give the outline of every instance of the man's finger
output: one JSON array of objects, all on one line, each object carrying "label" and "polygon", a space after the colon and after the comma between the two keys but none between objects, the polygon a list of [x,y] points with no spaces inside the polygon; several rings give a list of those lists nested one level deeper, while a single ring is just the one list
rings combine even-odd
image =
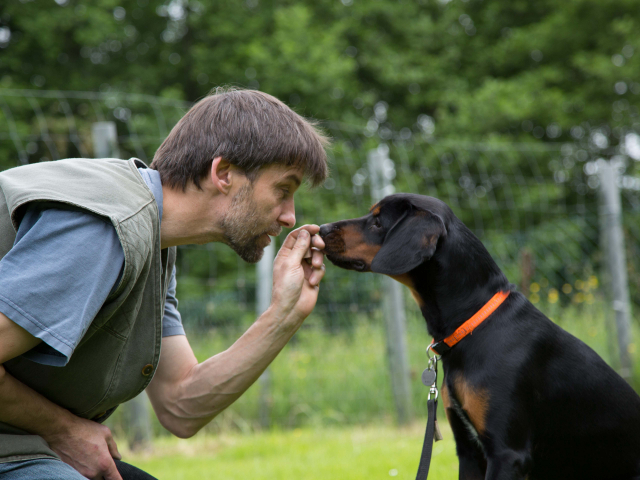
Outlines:
[{"label": "man's finger", "polygon": [[325,272],[325,265],[323,264],[320,268],[316,269],[314,268],[309,278],[309,284],[314,287],[319,285],[319,284],[324,276]]},{"label": "man's finger", "polygon": [[309,232],[305,230],[301,230],[298,234],[296,241],[291,251],[292,252],[290,256],[291,260],[294,264],[298,264],[302,262],[305,254],[310,248],[310,236]]},{"label": "man's finger", "polygon": [[322,238],[318,235],[313,235],[312,240],[312,247],[313,247],[319,250],[324,250],[325,246],[325,244]]},{"label": "man's finger", "polygon": [[290,232],[285,239],[282,245],[282,248],[293,249],[296,241],[301,231],[305,230],[312,235],[314,235],[319,232],[319,226],[315,225],[305,225]]},{"label": "man's finger", "polygon": [[311,262],[314,268],[321,268],[322,265],[324,261],[324,256],[322,252],[318,250],[312,250],[312,257]]},{"label": "man's finger", "polygon": [[111,464],[107,471],[104,472],[103,475],[104,480],[122,480],[122,478],[117,469],[115,462],[111,461]]},{"label": "man's finger", "polygon": [[106,441],[107,441],[107,445],[110,453],[113,458],[120,460],[122,459],[122,457],[117,448],[117,445],[115,441],[112,437],[108,437]]}]

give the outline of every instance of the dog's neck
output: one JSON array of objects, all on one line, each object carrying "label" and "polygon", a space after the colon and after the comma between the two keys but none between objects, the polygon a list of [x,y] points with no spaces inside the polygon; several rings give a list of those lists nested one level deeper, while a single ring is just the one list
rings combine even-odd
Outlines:
[{"label": "dog's neck", "polygon": [[[461,222],[438,247],[433,257],[409,273],[414,294],[426,321],[429,332],[436,340],[441,340],[452,334],[458,327],[472,316],[499,291],[510,289],[509,282],[483,245]],[[452,238],[457,235],[464,238]]]}]

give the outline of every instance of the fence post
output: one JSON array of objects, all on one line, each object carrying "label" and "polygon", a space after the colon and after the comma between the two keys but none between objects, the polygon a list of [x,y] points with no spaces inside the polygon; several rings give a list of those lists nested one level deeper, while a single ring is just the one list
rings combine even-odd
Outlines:
[{"label": "fence post", "polygon": [[603,237],[605,241],[604,248],[606,252],[605,258],[609,272],[610,287],[616,324],[621,376],[628,381],[633,377],[633,367],[629,350],[629,345],[631,344],[630,309],[629,291],[623,229],[622,224],[622,213],[619,187],[618,182],[619,176],[616,165],[601,159],[597,161],[600,184],[600,206],[599,210],[600,226],[604,233]]},{"label": "fence post", "polygon": [[[275,255],[275,239],[272,239],[272,243],[266,247],[262,258],[257,265],[257,287],[256,310],[257,316],[261,315],[269,306],[271,301],[273,268],[273,263]],[[271,407],[272,403],[271,386],[271,374],[268,367],[259,378],[259,419],[261,427],[265,429],[269,427],[271,423]]]},{"label": "fence post", "polygon": [[[406,321],[402,288],[400,284],[387,276],[383,276],[384,289],[383,298],[383,304],[387,336],[387,349],[391,383],[396,409],[398,424],[406,424],[412,419],[412,405],[409,364],[406,343]],[[370,180],[372,201],[376,203],[384,197],[394,192],[394,188],[391,182],[395,172],[393,162],[388,156],[389,150],[387,144],[381,144],[378,148],[368,152],[368,165]]]},{"label": "fence post", "polygon": [[92,138],[94,157],[97,158],[119,158],[119,149],[118,144],[117,131],[115,122],[106,121],[104,122],[97,122],[92,124]]},{"label": "fence post", "polygon": [[[142,448],[146,446],[151,442],[152,434],[149,400],[145,391],[143,393],[134,398],[122,405],[124,415],[126,422],[126,433],[130,448],[133,450]],[[119,158],[119,151],[116,126],[114,122],[97,122],[92,125],[92,138],[94,157],[99,158]]]}]

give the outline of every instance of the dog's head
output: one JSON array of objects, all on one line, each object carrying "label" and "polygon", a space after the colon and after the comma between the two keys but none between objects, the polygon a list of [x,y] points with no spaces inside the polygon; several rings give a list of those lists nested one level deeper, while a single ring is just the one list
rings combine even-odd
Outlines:
[{"label": "dog's head", "polygon": [[319,233],[325,243],[325,253],[328,259],[337,266],[362,272],[369,271],[393,276],[405,274],[431,258],[435,253],[439,243],[447,234],[446,222],[451,212],[447,205],[435,198],[409,194],[397,194],[386,197],[371,208],[369,214],[363,217],[322,225]]}]

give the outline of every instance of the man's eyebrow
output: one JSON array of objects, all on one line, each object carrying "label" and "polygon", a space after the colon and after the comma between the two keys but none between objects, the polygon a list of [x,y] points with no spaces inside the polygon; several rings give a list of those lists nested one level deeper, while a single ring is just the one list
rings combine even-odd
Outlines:
[{"label": "man's eyebrow", "polygon": [[296,175],[292,174],[290,174],[281,181],[283,182],[292,181],[295,183],[296,187],[299,187],[301,185],[301,181]]}]

